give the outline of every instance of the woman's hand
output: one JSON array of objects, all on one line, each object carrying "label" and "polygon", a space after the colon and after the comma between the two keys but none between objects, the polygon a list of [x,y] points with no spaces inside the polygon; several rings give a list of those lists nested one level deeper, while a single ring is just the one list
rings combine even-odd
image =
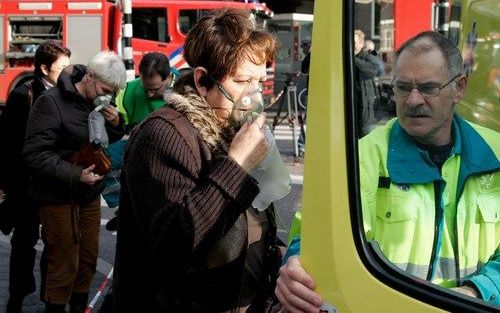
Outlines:
[{"label": "woman's hand", "polygon": [[245,123],[236,134],[230,146],[228,154],[233,159],[244,169],[249,172],[259,165],[266,155],[269,149],[269,147],[266,141],[264,134],[265,119],[266,119],[265,113],[261,113],[253,122]]},{"label": "woman's hand", "polygon": [[87,168],[83,169],[83,170],[79,178],[79,180],[83,183],[87,185],[93,185],[104,178],[105,177],[94,173],[93,170],[95,169],[95,165],[92,165]]},{"label": "woman's hand", "polygon": [[308,312],[319,312],[323,302],[321,298],[314,290],[316,286],[314,281],[310,275],[302,268],[298,257],[294,256],[288,259],[285,265],[280,268],[280,273],[277,282],[275,293],[280,302],[286,310],[286,312],[297,313]]},{"label": "woman's hand", "polygon": [[108,122],[114,127],[118,126],[119,122],[119,115],[118,111],[115,107],[111,105],[107,105],[102,109],[100,111],[101,113]]}]

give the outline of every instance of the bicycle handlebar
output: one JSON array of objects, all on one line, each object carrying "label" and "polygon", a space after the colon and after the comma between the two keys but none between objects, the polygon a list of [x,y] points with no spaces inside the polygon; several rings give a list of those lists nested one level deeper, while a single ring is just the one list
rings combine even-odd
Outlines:
[{"label": "bicycle handlebar", "polygon": [[278,75],[282,75],[286,77],[285,79],[275,79],[275,81],[280,81],[288,83],[295,81],[298,77],[302,76],[306,76],[310,75],[308,74],[303,73],[299,71],[297,72],[287,72],[277,73]]},{"label": "bicycle handlebar", "polygon": [[298,77],[302,75],[308,75],[306,74],[301,73],[303,72],[298,71],[296,72],[286,72],[278,73],[284,75],[288,77]]}]

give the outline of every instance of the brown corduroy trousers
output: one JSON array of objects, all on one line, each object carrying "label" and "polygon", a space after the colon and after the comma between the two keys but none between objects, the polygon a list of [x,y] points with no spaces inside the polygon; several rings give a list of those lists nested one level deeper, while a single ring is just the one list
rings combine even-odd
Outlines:
[{"label": "brown corduroy trousers", "polygon": [[41,267],[42,278],[41,291],[41,300],[53,304],[67,304],[72,293],[88,293],[95,273],[98,255],[98,245],[100,225],[100,198],[85,205],[74,204],[41,206],[39,211],[42,228],[42,238],[45,246],[42,254]]}]

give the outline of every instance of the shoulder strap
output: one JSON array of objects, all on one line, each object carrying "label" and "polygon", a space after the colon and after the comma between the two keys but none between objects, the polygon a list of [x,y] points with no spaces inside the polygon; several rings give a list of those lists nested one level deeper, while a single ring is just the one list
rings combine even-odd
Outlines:
[{"label": "shoulder strap", "polygon": [[33,90],[32,81],[30,81],[23,84],[27,87],[28,92],[28,96],[27,103],[27,105],[28,103],[30,110],[33,104]]}]

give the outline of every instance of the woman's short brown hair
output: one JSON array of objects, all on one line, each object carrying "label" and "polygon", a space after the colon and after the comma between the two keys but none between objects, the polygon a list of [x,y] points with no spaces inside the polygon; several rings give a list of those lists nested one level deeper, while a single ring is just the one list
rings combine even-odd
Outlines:
[{"label": "woman's short brown hair", "polygon": [[45,65],[49,71],[52,65],[60,56],[64,56],[71,57],[71,51],[63,45],[62,41],[58,40],[47,40],[40,44],[36,50],[34,60],[35,73],[43,77],[44,75],[41,66]]},{"label": "woman's short brown hair", "polygon": [[[190,31],[187,36],[184,49],[184,57],[188,63],[192,68],[203,67],[207,70],[213,79],[218,81],[222,80],[228,76],[235,74],[239,65],[246,58],[256,64],[264,64],[269,65],[273,62],[276,45],[276,39],[266,30],[258,27],[249,10],[229,9],[213,10],[210,15],[200,19]],[[205,85],[210,88],[213,82],[206,81]]]}]

